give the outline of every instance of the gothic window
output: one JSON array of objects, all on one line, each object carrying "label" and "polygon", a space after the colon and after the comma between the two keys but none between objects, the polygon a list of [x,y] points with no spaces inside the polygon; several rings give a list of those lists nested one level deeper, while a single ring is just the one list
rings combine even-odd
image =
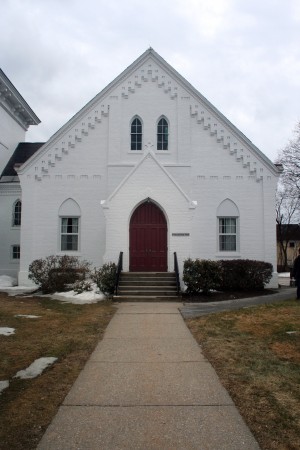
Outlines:
[{"label": "gothic window", "polygon": [[60,243],[60,251],[79,251],[80,244],[79,240],[80,236],[80,223],[81,211],[79,205],[74,199],[70,198],[63,202],[59,209]]},{"label": "gothic window", "polygon": [[142,124],[140,119],[135,117],[131,123],[131,150],[142,150]]},{"label": "gothic window", "polygon": [[79,224],[79,218],[69,217],[61,217],[61,251],[77,251],[78,249]]},{"label": "gothic window", "polygon": [[157,150],[168,150],[168,140],[169,128],[167,120],[164,117],[159,120],[157,127]]},{"label": "gothic window", "polygon": [[223,252],[237,252],[239,248],[239,211],[236,205],[233,201],[229,199],[225,199],[219,206],[217,210],[218,228],[218,251]]},{"label": "gothic window", "polygon": [[20,200],[18,200],[14,203],[13,210],[13,226],[20,226],[21,224],[21,209],[22,205]]},{"label": "gothic window", "polygon": [[219,218],[219,251],[237,251],[237,218],[227,217],[225,218]]}]

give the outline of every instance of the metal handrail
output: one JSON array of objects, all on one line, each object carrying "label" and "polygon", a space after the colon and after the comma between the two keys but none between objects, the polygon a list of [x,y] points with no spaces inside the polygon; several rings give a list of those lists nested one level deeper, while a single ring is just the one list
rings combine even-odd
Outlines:
[{"label": "metal handrail", "polygon": [[118,293],[118,289],[120,276],[121,272],[123,269],[123,252],[120,252],[118,262],[116,274],[115,289],[115,295],[119,294]]},{"label": "metal handrail", "polygon": [[177,253],[175,251],[174,254],[174,269],[176,278],[177,294],[179,294],[180,290],[180,285],[179,270],[177,257]]}]

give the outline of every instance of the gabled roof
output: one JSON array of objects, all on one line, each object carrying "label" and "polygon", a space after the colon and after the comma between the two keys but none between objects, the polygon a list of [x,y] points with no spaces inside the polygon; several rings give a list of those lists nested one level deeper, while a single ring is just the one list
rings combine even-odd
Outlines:
[{"label": "gabled roof", "polygon": [[0,68],[0,104],[6,111],[9,115],[13,117],[15,121],[19,123],[26,131],[30,125],[36,125],[40,123],[40,120],[33,111],[15,87]]},{"label": "gabled roof", "polygon": [[26,163],[22,167],[19,172],[21,173],[35,161],[41,155],[45,153],[52,144],[56,144],[62,136],[68,132],[95,106],[101,102],[109,93],[123,82],[150,58],[172,78],[187,91],[201,104],[209,111],[212,116],[217,118],[223,125],[247,146],[250,148],[252,153],[271,170],[274,174],[278,175],[281,171],[240,131],[198,91],[182,76],[157,53],[151,48],[149,48],[98,94],[89,102],[60,129],[53,135],[40,151]]},{"label": "gabled roof", "polygon": [[33,155],[38,151],[38,149],[45,143],[31,143],[23,142],[19,143],[3,171],[0,178],[0,182],[18,182],[19,180],[15,167],[21,166],[25,162]]}]

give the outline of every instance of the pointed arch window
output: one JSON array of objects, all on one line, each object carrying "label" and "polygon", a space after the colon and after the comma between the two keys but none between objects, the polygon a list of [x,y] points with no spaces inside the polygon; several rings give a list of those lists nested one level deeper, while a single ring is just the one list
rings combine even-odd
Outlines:
[{"label": "pointed arch window", "polygon": [[159,120],[157,127],[157,150],[168,150],[168,140],[169,128],[167,120],[163,117]]},{"label": "pointed arch window", "polygon": [[218,228],[219,242],[218,246],[220,252],[234,252],[238,251],[239,247],[239,211],[237,206],[231,199],[225,199],[219,206],[217,211],[218,221]]},{"label": "pointed arch window", "polygon": [[21,213],[22,205],[20,200],[18,200],[14,203],[13,210],[13,226],[20,226],[21,224]]},{"label": "pointed arch window", "polygon": [[131,123],[131,150],[142,150],[142,124],[141,120],[137,117],[135,117]]},{"label": "pointed arch window", "polygon": [[60,225],[60,251],[79,251],[80,225],[81,212],[80,207],[74,199],[70,198],[63,202],[59,209]]}]

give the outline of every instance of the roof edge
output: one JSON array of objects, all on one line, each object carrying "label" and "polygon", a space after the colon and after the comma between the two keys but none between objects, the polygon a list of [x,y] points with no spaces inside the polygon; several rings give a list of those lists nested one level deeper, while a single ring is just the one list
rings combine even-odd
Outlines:
[{"label": "roof edge", "polygon": [[[2,96],[1,101],[2,106],[6,109],[9,114],[19,121],[20,119],[20,113],[24,116],[27,126],[32,125],[38,125],[41,121],[26,101],[13,84],[0,68],[0,88]],[[18,112],[18,114],[9,107],[10,104],[13,104]],[[9,98],[9,102],[7,101]],[[5,101],[4,103],[3,98]]]}]

